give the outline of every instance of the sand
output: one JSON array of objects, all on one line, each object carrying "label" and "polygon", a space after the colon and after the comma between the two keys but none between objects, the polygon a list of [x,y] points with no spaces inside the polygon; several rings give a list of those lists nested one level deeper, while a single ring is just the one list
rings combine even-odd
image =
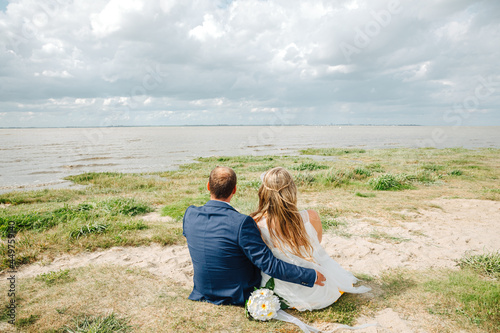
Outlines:
[{"label": "sand", "polygon": [[[485,251],[496,251],[500,249],[500,202],[468,199],[439,199],[431,202],[435,208],[413,212],[403,211],[401,221],[391,224],[386,221],[364,217],[344,219],[345,226],[340,230],[352,236],[348,238],[328,232],[324,234],[322,244],[330,255],[345,268],[355,273],[361,273],[376,276],[391,268],[421,269],[446,267],[451,268],[456,267],[456,260],[466,253],[481,253]],[[156,245],[145,247],[116,247],[104,251],[61,256],[49,263],[38,263],[23,267],[18,273],[20,278],[34,276],[46,272],[89,265],[111,264],[144,269],[154,274],[174,280],[179,285],[191,289],[193,271],[188,251],[186,246],[176,246],[164,247]],[[361,329],[355,332],[373,333],[386,332],[424,332],[417,320],[406,320],[392,309],[384,309],[370,318],[359,318],[358,323],[374,323],[378,326]],[[142,219],[151,220],[169,220],[153,213]],[[319,327],[325,330],[334,330],[336,323]]]}]

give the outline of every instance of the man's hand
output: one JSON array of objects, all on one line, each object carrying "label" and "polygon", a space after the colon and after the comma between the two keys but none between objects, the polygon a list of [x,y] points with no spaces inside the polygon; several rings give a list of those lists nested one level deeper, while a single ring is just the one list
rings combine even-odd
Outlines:
[{"label": "man's hand", "polygon": [[317,277],[315,284],[320,286],[324,286],[324,283],[322,282],[326,281],[326,279],[323,274],[319,273],[321,272],[316,271]]}]

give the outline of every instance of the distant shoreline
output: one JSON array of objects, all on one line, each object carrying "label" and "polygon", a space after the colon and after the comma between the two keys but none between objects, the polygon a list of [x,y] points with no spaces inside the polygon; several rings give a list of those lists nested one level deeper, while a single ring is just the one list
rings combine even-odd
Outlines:
[{"label": "distant shoreline", "polygon": [[[408,124],[387,124],[383,125],[367,124],[326,124],[322,125],[308,124],[256,124],[252,125],[246,124],[233,125],[225,124],[219,124],[215,125],[128,125],[106,126],[75,126],[53,127],[0,127],[0,129],[53,129],[76,128],[82,129],[89,128],[135,128],[156,127],[154,128],[163,127],[256,127],[277,126],[296,127],[300,126],[315,127],[340,127],[338,126],[351,127],[362,126],[371,127],[442,127],[439,125],[430,125]],[[460,126],[463,127],[497,127],[488,125],[489,126]],[[451,126],[443,126],[447,128]]]}]

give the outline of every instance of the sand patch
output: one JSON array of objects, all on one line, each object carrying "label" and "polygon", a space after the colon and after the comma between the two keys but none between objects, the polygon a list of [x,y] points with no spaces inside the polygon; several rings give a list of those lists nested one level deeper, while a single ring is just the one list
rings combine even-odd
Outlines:
[{"label": "sand patch", "polygon": [[455,260],[460,258],[466,253],[481,253],[485,251],[495,251],[500,249],[500,202],[481,200],[457,199],[440,199],[432,201],[436,208],[415,213],[409,213],[412,222],[401,222],[396,226],[370,219],[346,220],[347,225],[344,230],[354,236],[350,238],[341,237],[331,234],[325,234],[322,244],[330,255],[345,268],[357,273],[376,275],[390,268],[402,267],[409,269],[419,269],[443,267],[450,268],[457,266]]}]

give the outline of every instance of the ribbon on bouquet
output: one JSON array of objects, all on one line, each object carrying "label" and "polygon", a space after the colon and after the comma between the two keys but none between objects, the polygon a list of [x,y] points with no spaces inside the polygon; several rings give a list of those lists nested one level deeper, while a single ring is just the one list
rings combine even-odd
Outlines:
[{"label": "ribbon on bouquet", "polygon": [[287,322],[294,324],[300,328],[304,333],[312,333],[329,332],[333,332],[339,329],[343,329],[356,330],[365,328],[373,326],[376,326],[376,324],[366,324],[358,326],[353,327],[346,325],[341,325],[337,327],[332,331],[322,331],[316,328],[306,324],[297,318],[293,316],[282,310],[279,310],[274,318],[275,319]]}]

